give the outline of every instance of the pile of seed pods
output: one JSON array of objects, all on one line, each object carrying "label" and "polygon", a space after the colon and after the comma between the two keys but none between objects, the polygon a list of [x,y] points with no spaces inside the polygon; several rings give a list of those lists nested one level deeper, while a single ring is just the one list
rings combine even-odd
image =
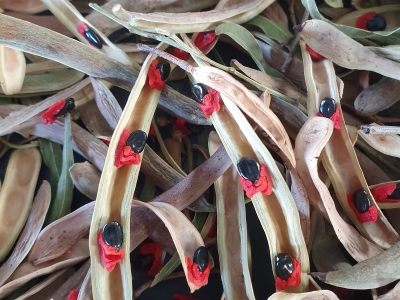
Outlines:
[{"label": "pile of seed pods", "polygon": [[283,3],[272,0],[137,1],[134,6],[129,0],[72,1],[62,0],[2,0],[0,4],[0,240],[0,299],[137,300],[156,299],[195,300],[316,299],[333,300],[368,299],[400,299],[400,220],[400,106],[400,0],[356,0],[349,2],[327,0],[322,4],[313,0],[296,0]]}]

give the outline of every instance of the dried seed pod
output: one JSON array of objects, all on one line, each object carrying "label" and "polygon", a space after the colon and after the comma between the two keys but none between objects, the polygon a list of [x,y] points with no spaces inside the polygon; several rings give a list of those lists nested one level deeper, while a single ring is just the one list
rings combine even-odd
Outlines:
[{"label": "dried seed pod", "polygon": [[288,254],[284,253],[280,253],[275,256],[275,269],[276,275],[280,278],[284,280],[288,279],[292,273],[294,268],[293,263],[292,257]]},{"label": "dried seed pod", "polygon": [[93,30],[88,27],[86,27],[83,33],[85,37],[89,42],[91,44],[97,48],[100,49],[102,49],[103,46],[102,43],[99,38]]},{"label": "dried seed pod", "polygon": [[254,182],[252,183],[256,183],[259,177],[260,173],[260,167],[258,163],[254,159],[246,157],[245,157],[238,160],[237,165],[238,171],[241,176],[247,180]]},{"label": "dried seed pod", "polygon": [[112,246],[118,250],[121,248],[123,241],[123,234],[122,229],[119,223],[117,222],[110,222],[106,224],[105,224],[103,228],[102,229],[102,235],[105,242],[108,246]]},{"label": "dried seed pod", "polygon": [[332,98],[326,97],[328,98],[325,98],[321,101],[319,111],[322,115],[324,117],[329,118],[333,115],[336,110],[336,101]]},{"label": "dried seed pod", "polygon": [[364,190],[361,189],[356,191],[353,194],[353,202],[355,206],[360,213],[366,212],[370,206],[370,201],[367,194]]},{"label": "dried seed pod", "polygon": [[193,256],[193,262],[197,264],[200,272],[204,271],[207,266],[209,262],[209,255],[207,250],[204,246],[200,246],[195,252]]},{"label": "dried seed pod", "polygon": [[75,102],[73,98],[69,98],[65,99],[65,104],[63,108],[56,114],[57,117],[65,115],[67,113],[72,111],[75,107]]},{"label": "dried seed pod", "polygon": [[204,96],[208,93],[208,91],[205,85],[201,83],[196,83],[198,84],[194,84],[191,90],[193,95],[194,95],[196,102],[198,102],[200,105],[203,101]]},{"label": "dried seed pod", "polygon": [[366,26],[367,30],[372,31],[383,31],[386,27],[386,20],[380,15],[375,15],[373,19],[367,22]]},{"label": "dried seed pod", "polygon": [[400,199],[400,184],[396,184],[396,188],[395,189],[391,194],[386,197],[389,199]]},{"label": "dried seed pod", "polygon": [[156,68],[157,69],[160,71],[161,78],[164,82],[168,77],[170,73],[171,69],[171,68],[170,64],[167,62],[159,62]]},{"label": "dried seed pod", "polygon": [[145,146],[147,138],[147,136],[145,132],[141,130],[136,130],[130,134],[126,142],[126,145],[131,147],[132,151],[136,153],[141,153],[143,150]]}]

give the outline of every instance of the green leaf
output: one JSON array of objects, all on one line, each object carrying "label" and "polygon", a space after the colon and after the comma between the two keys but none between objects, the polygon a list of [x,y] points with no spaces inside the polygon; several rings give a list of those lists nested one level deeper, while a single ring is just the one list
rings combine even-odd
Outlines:
[{"label": "green leaf", "polygon": [[146,177],[145,182],[143,186],[142,191],[140,195],[140,200],[144,202],[148,202],[154,199],[155,195],[156,187],[146,175]]},{"label": "green leaf", "polygon": [[263,58],[262,52],[253,35],[247,30],[243,27],[239,25],[232,23],[227,24],[220,24],[215,30],[216,35],[224,34],[230,37],[244,49],[246,50],[255,62],[260,70],[272,76],[279,78],[286,79],[283,75],[274,69],[267,65],[267,64]]},{"label": "green leaf", "polygon": [[[282,43],[292,37],[292,35],[289,30],[262,16],[256,16],[256,17],[252,19],[245,24],[248,24],[253,25],[258,27],[270,38],[278,42],[278,43]],[[297,47],[295,52],[295,56],[301,59],[301,52],[300,47]],[[286,47],[290,48],[290,44]]]},{"label": "green leaf", "polygon": [[42,155],[43,160],[45,164],[50,170],[50,181],[52,201],[54,201],[56,195],[58,182],[59,182],[59,178],[61,173],[62,163],[62,153],[60,145],[56,143],[50,141],[46,139],[40,138],[39,141],[40,150]]},{"label": "green leaf", "polygon": [[331,22],[325,18],[321,15],[316,4],[314,0],[301,0],[304,7],[309,11],[312,18],[322,20],[329,23],[333,25],[338,29],[350,37],[355,38],[361,38],[370,39],[375,41],[381,44],[400,44],[400,27],[393,31],[378,31],[372,32],[344,25],[334,24],[336,23]]},{"label": "green leaf", "polygon": [[[151,287],[155,286],[156,284],[160,282],[166,277],[169,275],[181,264],[180,259],[178,253],[175,253],[172,257],[165,265],[157,274],[154,279],[151,285]],[[207,213],[195,213],[195,215],[192,221],[192,223],[196,228],[200,233],[204,224],[207,217]]]},{"label": "green leaf", "polygon": [[70,115],[71,114],[67,113],[64,120],[65,124],[64,137],[64,144],[62,156],[62,167],[61,172],[58,183],[56,195],[50,206],[49,212],[47,217],[46,224],[48,224],[59,219],[69,213],[71,205],[73,194],[73,184],[72,180],[70,176],[69,170],[73,163],[73,154],[71,144],[71,126]]}]

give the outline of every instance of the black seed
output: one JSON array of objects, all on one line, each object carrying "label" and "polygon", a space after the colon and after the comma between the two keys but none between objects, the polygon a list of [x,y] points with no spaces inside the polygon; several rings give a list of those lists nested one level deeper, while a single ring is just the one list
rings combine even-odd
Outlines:
[{"label": "black seed", "polygon": [[200,246],[195,252],[193,258],[193,262],[197,264],[198,266],[199,271],[201,272],[205,270],[209,262],[209,255],[207,250],[204,246]]},{"label": "black seed", "polygon": [[281,253],[276,256],[275,257],[275,271],[277,276],[282,279],[285,280],[289,278],[293,271],[294,266],[293,265],[293,261],[290,255],[289,255],[285,253]]},{"label": "black seed", "polygon": [[368,31],[383,31],[386,27],[386,21],[383,17],[379,15],[375,15],[373,19],[367,22],[366,26]]},{"label": "black seed", "polygon": [[330,118],[334,113],[336,109],[336,102],[334,99],[330,98],[325,98],[321,101],[319,111],[322,115],[323,117]]},{"label": "black seed", "polygon": [[196,134],[201,133],[204,129],[205,128],[204,125],[200,125],[188,123],[186,123],[186,127],[193,133]]},{"label": "black seed", "polygon": [[90,28],[86,28],[84,31],[84,34],[87,40],[94,46],[99,49],[101,49],[103,46],[99,38],[95,32],[91,29]]},{"label": "black seed", "polygon": [[254,183],[256,183],[259,177],[260,169],[259,165],[254,159],[246,157],[242,157],[244,158],[239,159],[237,163],[237,166],[239,174],[244,178],[253,182]]},{"label": "black seed", "polygon": [[153,255],[149,254],[145,255],[140,255],[134,260],[133,264],[133,268],[136,270],[146,271],[150,269],[154,258],[153,259]]},{"label": "black seed", "polygon": [[167,62],[161,62],[157,65],[156,69],[160,70],[161,79],[164,81],[167,79],[170,73],[171,69],[170,64]]},{"label": "black seed", "polygon": [[391,194],[387,196],[387,199],[400,199],[400,184],[396,184],[396,188],[395,189]]},{"label": "black seed", "polygon": [[57,117],[65,115],[67,113],[72,111],[75,107],[74,99],[72,98],[69,98],[65,99],[65,104],[63,108],[56,114]]},{"label": "black seed", "polygon": [[200,103],[199,104],[203,103],[203,99],[206,94],[208,94],[208,91],[205,85],[201,83],[196,83],[198,84],[193,85],[191,90],[193,95],[194,95],[196,102]]},{"label": "black seed", "polygon": [[122,229],[118,222],[110,222],[106,224],[105,224],[102,229],[102,235],[105,242],[108,246],[113,246],[117,251],[121,248],[123,241],[123,236]]},{"label": "black seed", "polygon": [[371,204],[367,194],[364,190],[361,189],[356,191],[353,194],[353,201],[354,205],[359,212],[362,213],[368,211],[369,208]]},{"label": "black seed", "polygon": [[147,136],[145,132],[141,130],[137,130],[133,132],[132,132],[128,138],[126,144],[126,145],[131,147],[132,151],[136,153],[141,153],[143,150],[145,146],[147,138]]}]

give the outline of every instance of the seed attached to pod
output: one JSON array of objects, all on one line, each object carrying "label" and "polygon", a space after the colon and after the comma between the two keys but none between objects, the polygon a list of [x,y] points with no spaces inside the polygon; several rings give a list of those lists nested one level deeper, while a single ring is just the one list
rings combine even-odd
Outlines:
[{"label": "seed attached to pod", "polygon": [[361,189],[356,191],[353,194],[353,201],[354,205],[358,211],[358,212],[363,213],[367,211],[371,205],[370,201],[367,194],[364,190]]},{"label": "seed attached to pod", "polygon": [[164,82],[168,77],[170,73],[171,69],[171,68],[170,64],[167,62],[159,62],[156,68],[157,69],[160,71],[161,78]]},{"label": "seed attached to pod", "polygon": [[66,100],[65,98],[65,103],[64,107],[54,116],[58,116],[57,117],[65,115],[67,113],[72,111],[75,107],[75,103],[73,98],[67,98]]},{"label": "seed attached to pod", "polygon": [[202,272],[205,270],[209,262],[209,255],[207,250],[204,246],[200,246],[195,252],[193,258],[193,262],[197,264],[198,266],[199,271]]},{"label": "seed attached to pod", "polygon": [[118,251],[122,246],[123,240],[123,236],[122,229],[119,223],[117,222],[110,222],[106,224],[105,224],[102,229],[102,236],[106,244],[113,247]]},{"label": "seed attached to pod", "polygon": [[396,184],[396,188],[395,189],[391,194],[386,197],[389,199],[400,199],[400,184]]},{"label": "seed attached to pod", "polygon": [[85,38],[94,46],[99,49],[102,49],[103,46],[99,38],[93,30],[87,27],[86,29],[85,27],[84,34]]},{"label": "seed attached to pod", "polygon": [[254,159],[246,157],[242,157],[244,158],[239,159],[237,163],[238,173],[239,171],[240,176],[241,176],[247,180],[249,180],[254,183],[256,183],[260,175],[260,167],[258,163]]},{"label": "seed attached to pod", "polygon": [[323,117],[328,118],[329,118],[335,113],[336,109],[336,101],[332,98],[325,98],[321,101],[319,111]]},{"label": "seed attached to pod", "polygon": [[375,15],[373,19],[367,22],[366,26],[367,30],[372,31],[383,31],[386,27],[386,20],[380,15]]},{"label": "seed attached to pod", "polygon": [[281,253],[275,256],[275,269],[276,275],[280,278],[284,280],[286,280],[290,277],[293,272],[294,269],[293,260],[290,255],[289,255],[285,253]]},{"label": "seed attached to pod", "polygon": [[134,153],[141,153],[143,150],[145,146],[147,138],[147,136],[145,132],[141,130],[136,130],[130,134],[126,142],[126,145],[130,147]]},{"label": "seed attached to pod", "polygon": [[205,85],[201,83],[196,83],[198,84],[194,84],[191,90],[193,95],[194,95],[196,102],[200,103],[199,104],[203,103],[203,99],[206,94],[208,94],[208,91]]}]

